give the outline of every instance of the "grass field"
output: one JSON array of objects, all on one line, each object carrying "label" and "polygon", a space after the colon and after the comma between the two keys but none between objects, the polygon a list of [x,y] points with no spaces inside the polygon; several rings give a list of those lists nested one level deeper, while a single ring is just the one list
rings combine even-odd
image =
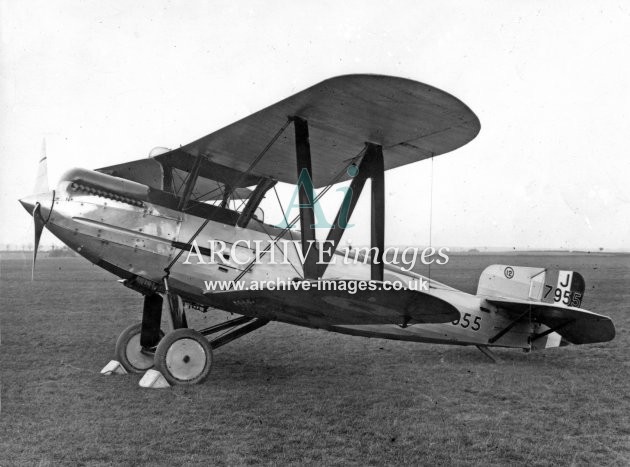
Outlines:
[{"label": "grass field", "polygon": [[[28,258],[1,261],[1,376],[0,465],[77,465],[284,464],[288,463],[335,464],[630,465],[630,255],[454,255],[447,266],[432,269],[432,277],[473,293],[481,269],[492,263],[562,267],[580,271],[588,282],[584,308],[611,316],[617,328],[617,339],[606,344],[568,347],[527,354],[517,351],[497,350],[503,364],[492,364],[475,348],[441,346],[352,337],[273,323],[216,351],[214,369],[204,385],[157,390],[140,389],[138,375],[103,377],[98,372],[111,358],[118,333],[141,316],[142,297],[117,283],[114,277],[79,258],[41,259],[35,282],[31,282]],[[197,325],[225,319],[225,315],[206,316],[193,313]]]}]

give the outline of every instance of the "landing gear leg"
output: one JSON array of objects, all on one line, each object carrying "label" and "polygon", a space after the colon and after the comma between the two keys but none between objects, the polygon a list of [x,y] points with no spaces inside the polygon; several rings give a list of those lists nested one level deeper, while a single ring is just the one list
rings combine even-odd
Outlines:
[{"label": "landing gear leg", "polygon": [[146,295],[144,300],[143,317],[142,322],[131,325],[122,332],[117,341],[115,349],[115,354],[116,358],[129,373],[141,373],[153,367],[153,355],[143,349],[148,349],[155,348],[164,335],[160,328],[161,313],[162,307],[162,297],[157,294]]},{"label": "landing gear leg", "polygon": [[494,363],[501,363],[501,360],[490,350],[488,346],[482,345],[476,345],[477,348]]},{"label": "landing gear leg", "polygon": [[159,294],[155,293],[150,295],[145,296],[144,303],[140,343],[143,348],[148,349],[154,348],[158,343],[160,339],[160,328],[162,311],[163,299]]},{"label": "landing gear leg", "polygon": [[176,294],[172,293],[169,288],[168,277],[164,277],[163,281],[164,283],[165,293],[170,313],[169,319],[170,317],[171,330],[174,330],[188,327],[186,315],[183,306],[181,298]]},{"label": "landing gear leg", "polygon": [[187,319],[186,315],[181,298],[175,294],[169,293],[167,297],[169,308],[171,321],[173,330],[184,328],[188,328]]}]

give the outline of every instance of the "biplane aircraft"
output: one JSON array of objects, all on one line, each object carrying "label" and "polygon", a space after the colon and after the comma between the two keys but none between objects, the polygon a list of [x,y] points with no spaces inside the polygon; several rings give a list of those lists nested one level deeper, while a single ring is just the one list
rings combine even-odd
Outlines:
[{"label": "biplane aircraft", "polygon": [[[475,296],[385,262],[385,208],[384,171],[453,151],[471,141],[480,131],[479,119],[466,105],[452,95],[428,85],[396,77],[373,75],[350,75],[331,78],[182,147],[152,151],[150,157],[95,170],[72,169],[63,176],[54,190],[49,191],[39,175],[37,193],[20,201],[34,219],[36,247],[44,226],[65,244],[96,265],[118,276],[124,285],[144,295],[142,321],[126,328],[116,342],[115,355],[127,371],[140,373],[154,367],[172,384],[196,384],[210,374],[214,350],[273,321],[353,335],[422,342],[477,346],[488,355],[492,346],[531,350],[570,344],[583,344],[613,340],[615,330],[611,319],[580,308],[585,286],[583,277],[577,272],[493,264],[482,273]],[[369,178],[371,206],[371,247],[368,261],[349,264],[329,260],[342,254],[339,244],[359,197]],[[279,226],[266,223],[258,208],[264,197],[272,194],[278,181],[299,185],[299,216]],[[327,243],[316,242],[315,202],[333,185],[350,180],[349,191],[327,233]],[[185,309],[205,311],[223,310],[240,316],[204,329],[188,328]],[[277,278],[289,279],[296,286],[285,291],[249,285]],[[207,282],[229,280],[244,287],[209,291]],[[216,240],[238,252],[238,260],[221,250],[219,261],[214,261]],[[169,328],[165,334],[160,327],[164,300]],[[278,239],[290,241],[296,248],[278,250]],[[401,280],[409,286],[394,291],[386,285]],[[251,247],[251,241],[263,246],[257,253]],[[316,199],[314,189],[323,189]]]}]

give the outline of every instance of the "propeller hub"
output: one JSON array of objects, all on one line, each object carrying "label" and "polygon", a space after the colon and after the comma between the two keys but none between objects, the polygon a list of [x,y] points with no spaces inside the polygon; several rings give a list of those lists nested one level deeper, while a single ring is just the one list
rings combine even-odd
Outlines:
[{"label": "propeller hub", "polygon": [[38,203],[40,207],[39,210],[41,217],[46,221],[49,217],[52,209],[53,199],[53,194],[51,191],[50,193],[46,193],[31,195],[23,198],[19,200],[20,204],[24,207],[27,212],[32,215]]},{"label": "propeller hub", "polygon": [[31,213],[32,215],[36,202],[37,204],[36,195],[33,195],[19,200],[20,203],[30,215]]},{"label": "propeller hub", "polygon": [[34,278],[35,265],[39,243],[44,227],[50,218],[54,202],[54,190],[53,192],[33,195],[24,198],[19,200],[23,207],[32,215],[34,224],[34,245],[32,271],[32,281]]}]

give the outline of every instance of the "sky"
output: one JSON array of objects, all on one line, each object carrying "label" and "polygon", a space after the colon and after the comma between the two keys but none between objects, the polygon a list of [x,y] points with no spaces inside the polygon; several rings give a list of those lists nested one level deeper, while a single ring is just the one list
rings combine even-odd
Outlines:
[{"label": "sky", "polygon": [[[390,245],[428,245],[471,248],[475,247],[630,250],[630,160],[627,156],[630,133],[630,7],[627,2],[544,1],[406,1],[140,1],[0,1],[0,246],[32,243],[31,219],[16,200],[31,193],[43,138],[46,142],[51,187],[65,170],[73,167],[96,168],[145,157],[154,146],[178,147],[329,77],[351,73],[373,73],[399,76],[430,84],[459,97],[481,120],[481,133],[471,143],[453,152],[386,173],[386,243]],[[356,244],[369,242],[369,203],[363,198],[351,222],[357,226],[346,237]],[[323,207],[333,214],[341,195],[330,195]],[[290,187],[282,187],[285,203],[291,195]],[[44,246],[54,241],[48,232],[42,240]]]}]

